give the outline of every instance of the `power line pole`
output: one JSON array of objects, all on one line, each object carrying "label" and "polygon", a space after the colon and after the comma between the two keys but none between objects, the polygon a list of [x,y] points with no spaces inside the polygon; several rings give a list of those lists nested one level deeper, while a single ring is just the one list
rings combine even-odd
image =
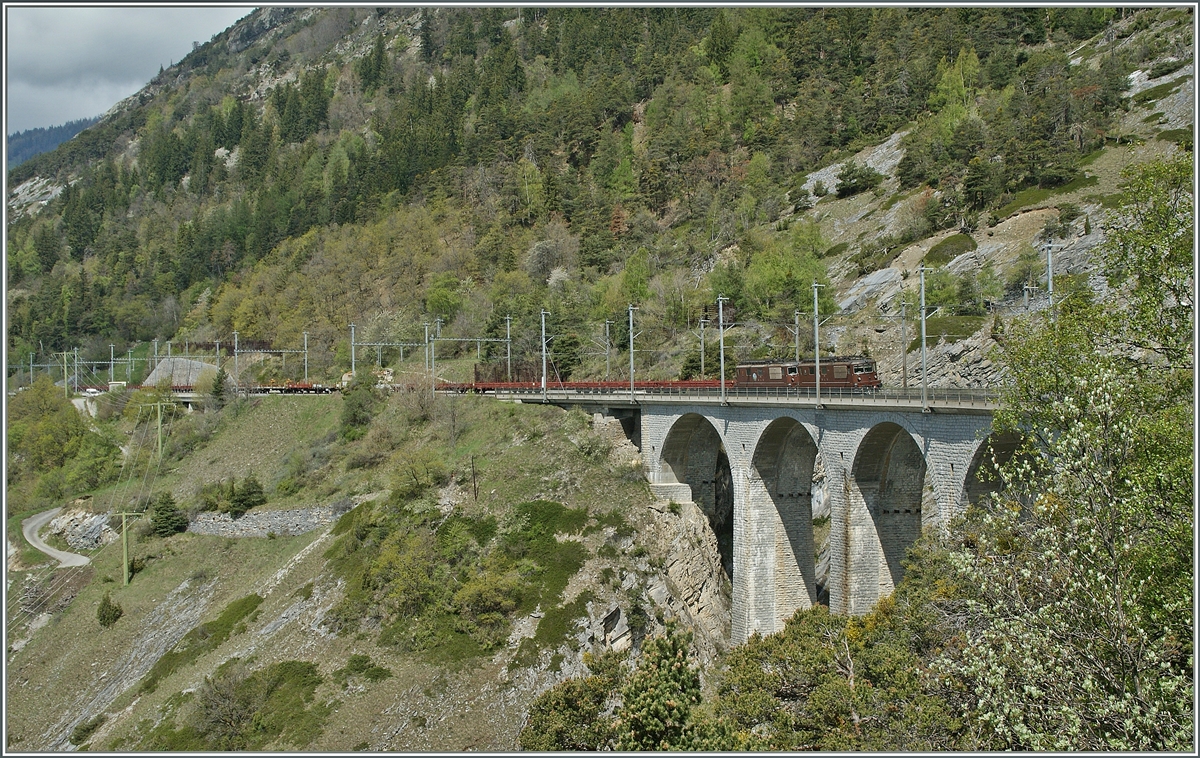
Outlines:
[{"label": "power line pole", "polygon": [[635,370],[634,363],[634,347],[633,312],[639,308],[631,304],[628,307],[629,329],[630,376],[630,401],[635,403],[634,386],[634,374]]},{"label": "power line pole", "polygon": [[906,303],[901,294],[901,346],[902,368],[902,388],[907,390],[907,353],[906,330],[906,321],[905,316],[906,310]]},{"label": "power line pole", "polygon": [[800,359],[800,340],[799,336],[800,328],[800,312],[797,308],[794,313],[794,320],[795,360],[799,365]]},{"label": "power line pole", "polygon": [[110,382],[114,381],[113,364],[114,366],[114,350],[115,346],[112,344],[110,344],[110,372]]},{"label": "power line pole", "polygon": [[718,305],[719,327],[720,357],[720,404],[723,406],[727,405],[726,393],[725,370],[724,322],[723,317],[723,303],[728,299],[721,293],[717,299]]},{"label": "power line pole", "polygon": [[131,579],[128,549],[127,522],[126,516],[140,517],[144,514],[133,512],[121,512],[122,524],[123,565],[123,585],[128,586]]},{"label": "power line pole", "polygon": [[921,321],[921,355],[922,377],[922,412],[929,412],[927,396],[927,370],[926,347],[926,309],[925,286],[925,273],[926,269],[923,265],[919,268],[920,278],[920,299]]},{"label": "power line pole", "polygon": [[511,315],[506,315],[506,351],[507,373],[507,381],[511,383],[512,382],[511,359]]},{"label": "power line pole", "polygon": [[351,349],[351,371],[352,377],[356,377],[356,352],[355,329],[355,324],[351,323],[350,325],[351,337],[350,345]]},{"label": "power line pole", "polygon": [[167,401],[159,401],[155,403],[144,404],[138,407],[157,407],[157,451],[160,461],[162,457],[162,407],[165,405],[174,407],[176,403]]},{"label": "power line pole", "polygon": [[1054,248],[1062,248],[1066,245],[1059,244],[1047,243],[1045,246],[1047,257],[1047,285],[1051,323],[1055,322],[1054,294],[1053,285],[1053,261],[1052,257]]},{"label": "power line pole", "polygon": [[812,285],[813,292],[814,314],[814,356],[815,388],[816,400],[815,407],[818,409],[822,408],[820,393],[820,373],[819,312],[818,288],[824,286],[814,281]]},{"label": "power line pole", "polygon": [[611,344],[610,331],[610,327],[614,322],[610,320],[605,320],[605,337],[606,359],[606,367],[605,380],[609,380],[610,374]]},{"label": "power line pole", "polygon": [[425,372],[430,368],[430,324],[427,320],[421,324],[425,326]]},{"label": "power line pole", "polygon": [[702,380],[706,378],[705,353],[706,348],[705,343],[704,331],[709,319],[699,318],[700,334],[701,369],[700,376]]},{"label": "power line pole", "polygon": [[438,396],[438,337],[433,337],[430,341],[430,390],[435,398]]},{"label": "power line pole", "polygon": [[546,333],[545,318],[549,313],[543,309],[540,314],[541,318],[541,354],[542,362],[541,385],[543,396],[543,400],[547,401],[547,362]]},{"label": "power line pole", "polygon": [[[304,344],[304,380],[307,384],[309,378],[308,373],[308,360],[309,356],[308,351],[308,331],[303,332]],[[401,355],[401,361],[403,358]]]}]

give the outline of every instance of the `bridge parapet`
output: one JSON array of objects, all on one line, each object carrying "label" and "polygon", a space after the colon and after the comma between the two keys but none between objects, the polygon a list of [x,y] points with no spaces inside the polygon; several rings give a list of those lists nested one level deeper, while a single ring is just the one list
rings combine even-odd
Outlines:
[{"label": "bridge parapet", "polygon": [[[871,390],[836,388],[823,388],[820,394],[819,405],[828,408],[852,409],[865,408],[919,411],[926,407],[932,412],[942,411],[990,414],[999,407],[1000,394],[992,390],[964,389],[928,389],[924,404],[920,389],[889,389]],[[705,388],[660,388],[630,391],[558,389],[548,388],[544,394],[541,390],[499,390],[494,393],[497,399],[518,400],[524,403],[573,404],[601,404],[613,407],[632,407],[657,404],[682,404],[721,405],[720,390]],[[732,406],[777,406],[816,409],[818,401],[814,389],[740,387],[728,389],[725,404]]]}]

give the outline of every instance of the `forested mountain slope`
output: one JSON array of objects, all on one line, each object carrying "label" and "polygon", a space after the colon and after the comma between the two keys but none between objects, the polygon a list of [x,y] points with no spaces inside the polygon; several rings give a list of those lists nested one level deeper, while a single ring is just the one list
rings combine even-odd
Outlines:
[{"label": "forested mountain slope", "polygon": [[[539,309],[549,310],[559,373],[571,374],[608,318],[622,346],[625,305],[641,304],[647,366],[675,375],[702,308],[722,292],[732,298],[741,325],[763,324],[741,351],[768,350],[794,310],[811,311],[809,282],[834,280],[821,308],[828,311],[856,278],[887,266],[909,246],[956,228],[976,234],[1052,193],[1093,184],[1087,166],[1132,140],[1179,139],[1192,123],[1168,113],[1149,126],[1125,120],[1132,72],[1190,91],[1190,13],[1165,9],[1133,14],[1117,9],[519,9],[274,9],[262,9],[201,47],[69,143],[14,169],[9,175],[9,348],[16,356],[82,346],[91,358],[145,340],[263,339],[295,348],[306,329],[317,353],[315,371],[341,373],[350,322],[368,326],[368,337],[415,338],[421,321],[441,317],[453,336],[498,336],[509,314],[523,353],[536,349]],[[1002,259],[979,283],[979,268],[935,282],[931,303],[973,312],[1031,279]],[[1103,195],[1092,189],[1090,203],[1075,202],[1051,233],[1075,221],[1097,230]],[[843,163],[864,148],[885,143],[892,148],[864,165]],[[22,189],[57,195],[47,206],[21,206]],[[1148,111],[1166,90],[1141,99]]]},{"label": "forested mountain slope", "polygon": [[36,155],[53,149],[62,143],[72,138],[82,130],[98,121],[98,117],[71,121],[55,127],[31,129],[9,135],[7,141],[8,165],[14,167]]}]

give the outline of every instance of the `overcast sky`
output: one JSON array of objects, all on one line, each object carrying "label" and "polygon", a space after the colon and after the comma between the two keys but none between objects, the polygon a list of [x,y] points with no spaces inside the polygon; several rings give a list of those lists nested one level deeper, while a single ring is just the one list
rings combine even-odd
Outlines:
[{"label": "overcast sky", "polygon": [[199,7],[5,7],[5,134],[10,134],[32,128],[54,126],[73,120],[101,115],[117,102],[141,89],[160,69],[180,60],[192,50],[192,41],[205,42],[253,10],[251,6],[217,6],[210,4]]}]

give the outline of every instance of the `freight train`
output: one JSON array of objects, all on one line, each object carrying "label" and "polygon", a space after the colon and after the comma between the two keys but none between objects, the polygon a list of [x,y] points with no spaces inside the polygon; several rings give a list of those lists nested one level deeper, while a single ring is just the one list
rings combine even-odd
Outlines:
[{"label": "freight train", "polygon": [[[735,366],[735,377],[725,380],[726,389],[755,388],[816,388],[816,363],[812,358],[799,361],[761,360],[745,361]],[[438,382],[438,390],[463,393],[479,393],[501,391],[532,391],[541,389],[540,367],[534,367],[530,364],[513,364],[513,381],[508,381],[507,365],[500,364],[476,364],[474,381],[463,383]],[[820,359],[820,383],[823,388],[847,388],[868,391],[881,387],[874,360],[864,356],[834,356]],[[251,394],[327,394],[340,390],[338,386],[289,381],[248,386],[243,389]],[[635,380],[634,389],[651,391],[716,390],[722,385],[719,379],[692,379],[688,380]],[[630,389],[628,381],[562,381],[552,377],[547,380],[547,388],[593,393],[612,393]],[[389,385],[393,389],[417,389],[421,382],[402,385]],[[191,392],[194,388],[190,386],[172,386],[173,392]]]},{"label": "freight train", "polygon": [[[816,388],[816,362],[813,358],[798,361],[762,360],[741,362],[736,366],[735,377],[726,381],[726,388]],[[541,388],[540,370],[527,365],[513,365],[513,381],[507,381],[508,376],[505,365],[489,364],[476,364],[474,381],[469,383],[443,383],[438,386],[449,391],[469,392],[524,391]],[[881,387],[874,360],[864,356],[833,356],[820,359],[820,383],[823,388],[847,388],[869,390]],[[611,381],[563,381],[550,377],[547,381],[547,388],[594,392],[618,392],[629,388],[629,382]],[[634,381],[635,390],[715,389],[720,387],[720,379],[678,380]]]}]

